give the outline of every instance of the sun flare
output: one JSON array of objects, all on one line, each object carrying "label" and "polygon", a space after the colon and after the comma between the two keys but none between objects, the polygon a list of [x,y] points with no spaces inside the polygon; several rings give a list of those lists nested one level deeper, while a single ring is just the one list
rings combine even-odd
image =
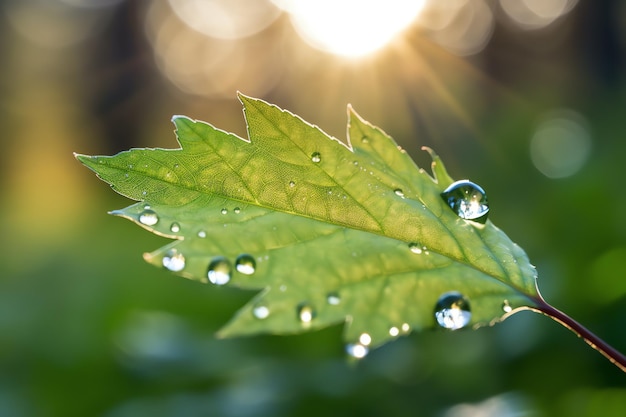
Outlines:
[{"label": "sun flare", "polygon": [[407,1],[403,0],[322,0],[314,1],[272,0],[280,7],[288,12],[295,29],[302,38],[310,45],[316,48],[336,55],[348,57],[357,57],[369,54],[385,46],[399,33],[415,21],[424,4],[424,0]]}]

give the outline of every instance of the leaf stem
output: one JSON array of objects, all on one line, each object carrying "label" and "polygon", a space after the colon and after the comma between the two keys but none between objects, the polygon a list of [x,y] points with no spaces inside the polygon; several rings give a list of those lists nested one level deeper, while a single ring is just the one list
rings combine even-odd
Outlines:
[{"label": "leaf stem", "polygon": [[565,327],[583,339],[586,343],[599,352],[622,371],[626,373],[626,356],[615,349],[571,317],[547,303],[541,296],[534,298],[537,304],[537,308],[531,308],[531,310],[541,313],[551,318]]}]

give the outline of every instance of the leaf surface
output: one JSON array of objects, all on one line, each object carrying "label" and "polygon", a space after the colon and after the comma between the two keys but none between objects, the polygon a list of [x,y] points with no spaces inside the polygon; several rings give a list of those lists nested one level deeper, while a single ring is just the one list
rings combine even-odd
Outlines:
[{"label": "leaf surface", "polygon": [[206,123],[179,116],[173,118],[181,149],[134,149],[111,156],[76,156],[117,192],[139,202],[112,214],[128,218],[152,232],[176,239],[166,246],[144,256],[147,261],[195,280],[261,290],[220,332],[223,337],[264,332],[284,334],[299,332],[345,322],[345,341],[374,347],[409,331],[436,327],[435,308],[440,295],[453,291],[463,294],[471,304],[471,326],[476,327],[497,321],[519,308],[532,307],[537,296],[534,269],[524,252],[490,221],[483,225],[459,218],[441,198],[442,191],[453,182],[438,156],[433,153],[433,177],[417,167],[408,155],[387,134],[360,118],[352,109],[348,108],[348,139],[345,144],[290,113],[258,99],[240,96],[247,122],[249,141],[223,131]]}]

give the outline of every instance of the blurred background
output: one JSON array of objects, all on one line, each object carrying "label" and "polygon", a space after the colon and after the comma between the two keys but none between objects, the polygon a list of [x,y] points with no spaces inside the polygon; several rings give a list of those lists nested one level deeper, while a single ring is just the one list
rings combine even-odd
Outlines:
[{"label": "blurred background", "polygon": [[572,315],[622,352],[626,352],[626,167],[626,2],[619,0],[425,0],[421,1],[161,0],[0,0],[0,125],[3,131],[0,164],[2,254],[0,261],[0,416],[305,416],[322,415],[479,417],[536,416],[624,416],[626,412],[626,375],[561,326],[538,314],[523,312],[494,327],[472,331],[415,333],[382,347],[354,366],[346,364],[340,326],[300,336],[216,340],[212,335],[253,294],[232,289],[218,289],[182,279],[143,263],[141,254],[163,245],[166,241],[105,212],[130,204],[73,159],[72,153],[109,154],[140,146],[177,147],[170,118],[179,113],[210,122],[223,129],[246,135],[237,91],[267,100],[302,116],[338,138],[345,138],[346,105],[350,103],[366,119],[388,131],[423,167],[430,163],[419,147],[429,145],[443,157],[453,178],[470,178],[488,191],[492,220],[526,250],[539,272],[539,286],[548,301]]}]

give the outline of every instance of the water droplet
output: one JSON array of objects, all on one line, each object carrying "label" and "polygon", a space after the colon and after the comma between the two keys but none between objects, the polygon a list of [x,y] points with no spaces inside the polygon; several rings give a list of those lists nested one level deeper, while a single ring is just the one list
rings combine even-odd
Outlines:
[{"label": "water droplet", "polygon": [[289,183],[289,187],[291,187],[291,188],[295,187],[296,183],[294,181],[290,181]]},{"label": "water droplet", "polygon": [[178,233],[180,230],[180,226],[177,222],[173,222],[170,227],[170,231],[174,233]]},{"label": "water droplet", "polygon": [[228,211],[226,208],[222,208],[221,210],[221,214],[225,215],[226,213],[227,215]]},{"label": "water droplet", "polygon": [[304,324],[309,324],[314,319],[316,314],[314,309],[309,304],[303,303],[297,307],[297,318]]},{"label": "water droplet", "polygon": [[369,143],[369,138],[367,136],[363,136],[361,140],[363,144],[364,143]]},{"label": "water droplet", "polygon": [[250,275],[254,274],[256,266],[256,262],[252,256],[248,254],[242,254],[237,257],[235,263],[235,267],[238,272],[246,275]]},{"label": "water droplet", "polygon": [[409,248],[411,252],[416,254],[420,254],[423,252],[422,248],[419,244],[415,243],[410,243],[409,246]]},{"label": "water droplet", "polygon": [[502,306],[502,308],[505,313],[509,313],[513,310],[508,300],[504,300]]},{"label": "water droplet", "polygon": [[486,222],[489,208],[485,192],[479,185],[467,180],[461,180],[450,185],[441,195],[444,200],[453,211],[462,219],[475,221],[483,224]]},{"label": "water droplet", "polygon": [[209,265],[207,274],[208,280],[212,283],[216,285],[223,285],[229,282],[231,278],[232,268],[231,264],[226,258],[222,257],[216,257],[211,261]]},{"label": "water droplet", "polygon": [[401,325],[401,329],[404,333],[408,333],[410,330],[410,325],[408,323],[404,323]]},{"label": "water droplet", "polygon": [[370,345],[372,341],[371,336],[367,333],[362,333],[359,337],[359,343],[364,346],[368,346]]},{"label": "water droplet", "polygon": [[179,252],[175,249],[170,249],[162,259],[162,263],[165,268],[173,272],[177,272],[183,270],[185,266],[185,258],[182,253]]},{"label": "water droplet", "polygon": [[353,165],[356,166],[360,165],[359,164],[359,162],[357,161],[353,161]]},{"label": "water droplet", "polygon": [[145,196],[147,195],[147,191],[143,190],[145,191],[142,191],[142,195]]},{"label": "water droplet", "polygon": [[395,337],[399,335],[400,331],[397,327],[394,326],[389,329],[389,335],[393,337]]},{"label": "water droplet", "polygon": [[197,236],[200,238],[206,238],[207,235],[206,232],[207,231],[201,230],[199,232],[198,230]]},{"label": "water droplet", "polygon": [[139,216],[139,222],[143,224],[148,226],[152,226],[156,224],[159,220],[157,213],[152,210],[148,209],[145,209]]},{"label": "water droplet", "polygon": [[339,293],[335,292],[332,292],[328,294],[326,299],[328,304],[333,305],[339,305],[341,301],[341,299]]},{"label": "water droplet", "polygon": [[283,284],[281,285],[280,285],[279,289],[281,292],[285,292],[287,290],[287,286]]},{"label": "water droplet", "polygon": [[234,211],[235,214],[239,214],[241,211],[242,210],[238,207],[235,207],[233,211]]},{"label": "water droplet", "polygon": [[394,192],[396,195],[402,197],[400,198],[405,198],[403,191],[404,190],[397,188],[399,189],[395,189]]},{"label": "water droplet", "polygon": [[455,291],[443,293],[437,302],[435,309],[435,317],[439,325],[447,329],[456,330],[464,327],[470,322],[471,316],[469,301],[461,294]]},{"label": "water droplet", "polygon": [[359,343],[354,343],[356,344],[350,344],[346,345],[346,351],[349,355],[353,357],[353,358],[360,359],[364,358],[369,352],[369,349],[365,346]]},{"label": "water droplet", "polygon": [[258,319],[264,319],[268,317],[270,313],[269,307],[261,305],[253,308],[252,312],[254,317]]},{"label": "water droplet", "polygon": [[319,163],[321,160],[321,154],[318,152],[314,152],[313,154],[312,152],[311,158],[312,162],[317,163]]}]

